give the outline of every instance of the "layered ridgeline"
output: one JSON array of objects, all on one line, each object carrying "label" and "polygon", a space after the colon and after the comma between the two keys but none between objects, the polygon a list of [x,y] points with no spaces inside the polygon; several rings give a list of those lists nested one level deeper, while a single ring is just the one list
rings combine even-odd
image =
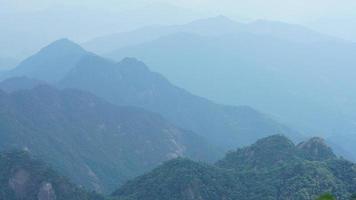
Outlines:
[{"label": "layered ridgeline", "polygon": [[356,165],[350,162],[335,156],[330,148],[326,146],[322,139],[314,138],[306,142],[296,145],[284,136],[276,135],[260,140],[250,146],[228,153],[225,158],[217,162],[214,166],[192,161],[185,159],[176,159],[165,163],[151,172],[130,181],[112,194],[118,200],[137,200],[141,199],[150,200],[211,200],[233,200],[237,199],[244,200],[277,199],[306,200],[315,200],[320,194],[331,193],[341,200],[347,200],[351,197],[351,193],[356,191]]},{"label": "layered ridgeline", "polygon": [[[208,139],[209,141],[226,149],[236,148],[239,145],[249,144],[264,136],[280,133],[295,138],[297,134],[283,125],[249,107],[243,106],[238,107],[219,105],[212,102],[206,99],[193,95],[186,91],[173,85],[166,79],[160,75],[149,70],[147,66],[143,63],[134,59],[125,59],[118,63],[105,59],[87,52],[77,45],[66,39],[62,39],[55,42],[23,62],[15,69],[5,74],[4,76],[25,76],[54,83],[63,88],[76,88],[89,91],[98,96],[103,98],[116,105],[129,105],[141,107],[160,114],[167,119],[176,125],[185,129],[193,131]],[[54,78],[51,70],[53,67],[57,72]]]},{"label": "layered ridgeline", "polygon": [[0,153],[0,200],[20,200],[24,199],[29,200],[103,200],[104,198],[96,194],[87,192],[71,183],[65,178],[59,175],[52,169],[42,162],[31,158],[27,152],[17,151],[11,151],[13,152]]},{"label": "layered ridgeline", "polygon": [[[113,35],[94,40],[86,44],[94,51],[105,52],[101,49],[106,47],[106,52],[111,51],[105,55],[118,61],[127,56],[136,57],[150,66],[153,70],[162,74],[175,84],[196,94],[216,101],[234,105],[243,105],[247,104],[259,110],[275,115],[285,122],[312,135],[319,133],[327,135],[337,135],[332,140],[345,147],[351,152],[356,152],[354,148],[356,127],[354,122],[356,118],[356,94],[350,91],[355,91],[354,67],[356,63],[356,44],[329,37],[300,26],[276,22],[260,21],[248,24],[241,24],[223,17],[209,19],[196,21],[192,23],[178,26],[164,26],[141,29],[132,32]],[[342,143],[347,142],[352,137],[353,143]],[[111,45],[115,44],[117,49]]]},{"label": "layered ridgeline", "polygon": [[251,33],[257,35],[264,35],[281,38],[290,41],[294,41],[306,43],[312,43],[324,41],[335,41],[336,39],[319,33],[299,25],[270,21],[259,20],[248,23],[240,23],[223,16],[218,16],[210,18],[197,20],[186,24],[178,25],[169,25],[165,26],[159,25],[140,28],[132,31],[119,33],[98,37],[84,43],[83,46],[91,51],[93,51],[102,54],[114,52],[120,48],[130,46],[138,45],[155,40],[163,36],[180,32],[181,33],[191,33],[204,36],[214,36],[235,34],[239,32]]},{"label": "layered ridgeline", "polygon": [[[201,160],[213,160],[217,158],[217,152],[200,137],[189,131],[179,129],[158,115],[139,108],[119,106],[115,106],[89,93],[77,90],[58,90],[46,85],[41,85],[29,90],[20,90],[9,93],[2,91],[0,93],[0,150],[21,149],[28,151],[49,163],[64,175],[71,178],[74,182],[91,189],[104,192],[111,191],[126,180],[154,168],[162,162],[180,156]],[[5,82],[9,90],[22,87],[24,82],[31,82],[31,80],[24,80],[20,79],[9,80]],[[9,81],[14,86],[8,87]]]},{"label": "layered ridgeline", "polygon": [[287,134],[295,138],[297,137],[297,133],[276,122],[266,115],[262,114],[251,108],[246,106],[238,106],[238,107],[219,105],[208,100],[194,95],[184,90],[173,85],[166,79],[159,74],[150,71],[145,64],[135,59],[127,58],[118,63],[115,63],[97,56],[87,56],[80,61],[77,65],[59,84],[61,87],[78,88],[89,91],[117,105],[131,105],[138,106],[159,113],[167,119],[179,126],[193,131],[203,136],[213,143],[226,150],[241,145],[249,144],[264,136],[279,133]]}]

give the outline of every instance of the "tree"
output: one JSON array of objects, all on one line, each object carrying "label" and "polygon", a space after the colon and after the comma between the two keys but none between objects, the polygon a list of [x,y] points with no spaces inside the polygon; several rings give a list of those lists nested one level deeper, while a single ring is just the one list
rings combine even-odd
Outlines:
[{"label": "tree", "polygon": [[335,200],[335,197],[333,195],[329,194],[325,194],[321,196],[316,199],[317,200]]},{"label": "tree", "polygon": [[353,194],[350,199],[351,200],[356,200],[356,194]]}]

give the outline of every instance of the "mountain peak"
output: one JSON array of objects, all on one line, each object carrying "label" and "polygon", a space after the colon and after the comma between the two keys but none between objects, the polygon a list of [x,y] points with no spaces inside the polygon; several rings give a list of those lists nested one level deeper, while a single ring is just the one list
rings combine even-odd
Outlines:
[{"label": "mountain peak", "polygon": [[126,57],[121,61],[117,64],[119,65],[124,69],[133,69],[141,71],[143,71],[147,72],[149,70],[145,63],[144,63],[137,59],[132,57]]},{"label": "mountain peak", "polygon": [[227,17],[223,15],[218,15],[218,16],[202,19],[197,20],[190,23],[191,24],[208,25],[221,25],[219,26],[226,25],[233,26],[238,25],[238,22],[236,22]]},{"label": "mountain peak", "polygon": [[283,135],[277,134],[258,140],[255,144],[255,145],[262,146],[279,146],[290,147],[294,147],[294,145],[292,141],[285,136]]},{"label": "mountain peak", "polygon": [[280,165],[284,163],[293,162],[296,158],[296,151],[294,143],[286,137],[282,135],[274,135],[259,140],[252,145],[227,154],[225,158],[217,163],[218,166],[227,168],[244,169],[254,169],[263,168]]},{"label": "mountain peak", "polygon": [[81,46],[74,42],[66,38],[61,38],[63,39],[59,39],[51,43],[47,46],[41,49],[41,52],[46,51],[53,51],[51,50],[60,51],[69,51],[67,50],[74,51],[80,51],[85,52],[85,51]]},{"label": "mountain peak", "polygon": [[90,54],[77,44],[67,39],[60,39],[53,42],[47,46],[41,49],[40,51],[26,59],[22,62],[14,69],[10,71],[6,74],[4,78],[14,77],[19,76],[27,76],[27,77],[45,81],[51,83],[55,82],[59,80],[65,76],[69,71],[73,69],[79,60],[85,55]]},{"label": "mountain peak", "polygon": [[307,159],[312,160],[317,160],[317,161],[329,159],[334,158],[336,157],[332,150],[326,143],[324,139],[316,137],[312,138],[307,141],[301,143],[296,146],[302,151],[302,152]]}]

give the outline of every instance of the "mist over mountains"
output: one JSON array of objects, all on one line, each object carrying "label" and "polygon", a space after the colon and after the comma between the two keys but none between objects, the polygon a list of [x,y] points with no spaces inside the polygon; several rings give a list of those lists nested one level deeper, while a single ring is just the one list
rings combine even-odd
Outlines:
[{"label": "mist over mountains", "polygon": [[59,90],[46,85],[38,85],[34,89],[26,90],[20,89],[14,92],[1,94],[1,150],[16,149],[24,149],[48,162],[65,175],[71,177],[76,183],[95,190],[104,192],[111,191],[126,180],[150,169],[163,161],[173,158],[187,156],[199,160],[211,161],[216,159],[219,155],[217,150],[192,132],[179,129],[156,114],[138,108],[128,107],[118,107],[108,103],[88,93],[75,90]]},{"label": "mist over mountains", "polygon": [[[26,76],[32,78],[49,82],[62,88],[74,88],[89,91],[98,96],[103,98],[116,105],[128,105],[141,107],[160,114],[164,117],[178,126],[196,132],[211,141],[219,147],[226,150],[234,147],[238,145],[250,144],[260,137],[275,133],[286,134],[296,139],[300,137],[297,132],[275,121],[266,115],[260,113],[249,107],[238,107],[218,105],[206,99],[193,95],[186,91],[173,85],[163,77],[157,73],[151,72],[145,64],[134,59],[127,58],[118,63],[105,59],[86,51],[74,43],[66,39],[61,39],[44,48],[36,54],[25,60],[16,68],[4,74],[4,77],[19,76]],[[67,67],[57,67],[63,65]]]},{"label": "mist over mountains", "polygon": [[[99,52],[104,52],[101,48],[111,40],[118,41],[117,50],[112,50],[114,46],[108,46],[106,55],[111,58],[119,60],[127,56],[137,57],[149,65],[155,71],[161,73],[174,83],[195,93],[213,100],[233,105],[249,105],[272,115],[276,118],[308,135],[319,135],[327,137],[354,138],[356,128],[354,124],[354,114],[355,105],[353,92],[354,88],[353,66],[356,61],[354,55],[356,44],[344,40],[328,36],[297,25],[274,22],[260,21],[248,24],[237,23],[225,17],[219,17],[196,21],[189,24],[178,26],[157,27],[148,29],[139,29],[132,32],[106,36],[107,41],[102,37],[87,43],[88,46],[97,44]],[[146,41],[139,44],[120,43],[120,39],[135,37],[135,41]],[[147,40],[147,35],[154,35]]]},{"label": "mist over mountains", "polygon": [[220,16],[197,20],[189,23],[180,25],[157,26],[149,26],[131,31],[108,35],[95,38],[84,43],[83,46],[91,50],[100,54],[109,54],[123,47],[137,45],[155,40],[167,35],[179,33],[187,33],[196,34],[202,36],[213,36],[230,35],[238,33],[250,33],[260,35],[268,35],[274,37],[305,43],[309,43],[321,41],[332,41],[337,39],[333,37],[324,35],[302,26],[293,24],[289,24],[275,21],[262,20],[258,20],[247,23],[242,23],[232,20],[225,16],[221,15]]},{"label": "mist over mountains", "polygon": [[[85,50],[78,45],[66,39],[61,39],[43,48],[39,52],[20,63],[16,68],[2,74],[4,78],[14,77],[3,81],[0,86],[3,91],[3,104],[4,132],[2,140],[4,150],[11,148],[25,149],[51,163],[64,174],[71,177],[77,183],[99,191],[110,191],[126,180],[149,170],[166,160],[176,157],[190,157],[196,160],[214,161],[226,151],[237,146],[250,144],[259,138],[278,133],[288,135],[296,140],[301,138],[298,132],[247,106],[236,107],[220,105],[192,94],[173,85],[162,76],[149,70],[145,64],[135,59],[127,58],[118,63],[98,56]],[[62,88],[74,88],[72,89],[57,90],[48,84]],[[50,158],[58,158],[61,164]],[[97,96],[82,91],[88,91]],[[140,108],[129,107],[125,106],[135,106]]]},{"label": "mist over mountains", "polygon": [[[320,32],[314,30],[325,30],[322,24],[318,27],[307,23],[325,15],[320,13],[310,14],[312,9],[337,10],[344,6],[327,1],[324,6],[315,7],[319,2],[308,3],[300,17],[295,13],[305,5],[300,2],[290,2],[294,10],[281,10],[286,4],[280,2],[279,13],[271,13],[277,0],[258,3],[265,6],[259,16],[274,15],[258,20],[245,18],[237,10],[232,12],[225,1],[173,1],[168,4],[160,0],[148,1],[111,1],[105,2],[87,1],[85,5],[80,2],[38,1],[18,3],[5,0],[3,4],[7,10],[0,13],[0,45],[0,146],[0,200],[244,200],[276,199],[305,200],[319,200],[323,199],[356,200],[356,133],[356,104],[355,85],[356,44],[350,41],[351,36],[337,38],[345,29],[340,26],[340,30]],[[293,22],[293,18],[307,17],[311,18],[299,24]],[[241,8],[249,8],[255,1],[241,3]],[[333,9],[325,9],[325,5],[336,5]],[[348,3],[350,11],[356,4]],[[233,17],[221,15],[213,16],[217,13],[223,13]],[[287,22],[270,20],[280,18]],[[252,8],[256,12],[262,8]],[[287,13],[292,16],[281,17]]]}]

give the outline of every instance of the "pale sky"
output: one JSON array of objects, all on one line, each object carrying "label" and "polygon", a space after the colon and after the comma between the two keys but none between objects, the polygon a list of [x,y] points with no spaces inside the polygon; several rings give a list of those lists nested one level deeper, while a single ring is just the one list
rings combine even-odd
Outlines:
[{"label": "pale sky", "polygon": [[42,9],[62,5],[81,6],[96,9],[124,10],[137,7],[141,7],[148,4],[159,3],[169,4],[190,9],[195,11],[216,13],[228,15],[237,15],[252,18],[262,18],[275,19],[283,21],[303,22],[311,19],[315,19],[326,16],[335,15],[335,17],[342,16],[356,15],[356,0],[0,0],[0,6],[9,10],[16,10],[18,11]]}]

